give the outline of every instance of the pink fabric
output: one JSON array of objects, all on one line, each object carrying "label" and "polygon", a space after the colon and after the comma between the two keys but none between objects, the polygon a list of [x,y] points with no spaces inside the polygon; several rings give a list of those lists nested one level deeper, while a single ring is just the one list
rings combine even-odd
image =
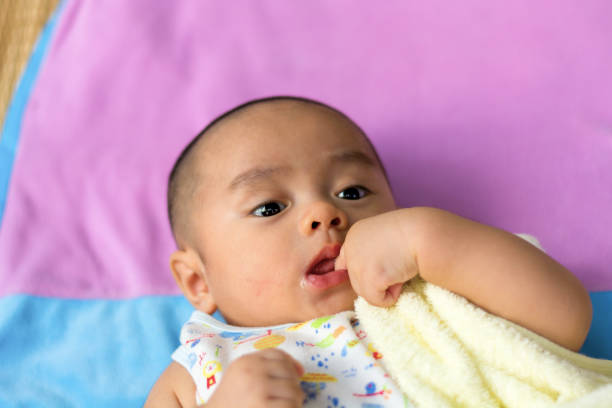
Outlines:
[{"label": "pink fabric", "polygon": [[487,0],[408,2],[308,1],[158,2],[142,1],[69,1],[26,112],[0,237],[0,295],[19,293],[55,296],[120,298],[150,294],[178,293],[166,263],[173,246],[165,214],[166,179],[172,163],[185,144],[214,116],[248,99],[278,94],[293,94],[316,98],[338,107],[355,119],[370,135],[387,167],[400,205],[434,205],[512,231],[535,234],[549,253],[577,274],[591,290],[612,290],[612,26],[610,1],[519,1],[493,4]]}]

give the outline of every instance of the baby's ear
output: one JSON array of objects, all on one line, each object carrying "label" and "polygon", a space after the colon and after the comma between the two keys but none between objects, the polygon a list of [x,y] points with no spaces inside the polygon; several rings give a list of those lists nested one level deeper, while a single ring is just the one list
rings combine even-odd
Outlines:
[{"label": "baby's ear", "polygon": [[208,314],[212,314],[216,309],[216,304],[213,298],[206,280],[205,272],[203,263],[198,254],[192,249],[176,250],[170,257],[170,267],[173,275],[179,287],[187,299],[195,308]]}]

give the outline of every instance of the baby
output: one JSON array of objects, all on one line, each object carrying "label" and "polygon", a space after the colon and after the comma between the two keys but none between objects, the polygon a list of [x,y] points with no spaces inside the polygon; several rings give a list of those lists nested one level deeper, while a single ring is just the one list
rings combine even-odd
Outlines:
[{"label": "baby", "polygon": [[[216,407],[244,407],[355,406],[365,403],[392,406],[410,405],[389,376],[351,309],[358,294],[374,306],[393,306],[404,283],[415,276],[459,294],[488,311],[523,326],[567,348],[578,351],[587,335],[592,314],[589,296],[576,277],[536,247],[511,234],[432,207],[397,208],[381,161],[362,130],[343,113],[316,101],[292,97],[258,99],[235,108],[215,120],[182,152],[170,176],[168,199],[170,221],[178,248],[170,257],[170,267],[179,287],[196,310],[181,332],[181,345],[150,393],[146,407],[192,407],[200,403]],[[219,310],[227,324],[208,316]]]}]

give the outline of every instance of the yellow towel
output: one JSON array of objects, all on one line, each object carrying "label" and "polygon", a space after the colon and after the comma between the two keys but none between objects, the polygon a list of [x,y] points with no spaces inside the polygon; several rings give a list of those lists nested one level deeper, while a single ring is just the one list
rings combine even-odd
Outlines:
[{"label": "yellow towel", "polygon": [[383,356],[382,363],[415,407],[496,407],[519,408],[548,407],[579,408],[612,408],[612,361],[593,359],[565,349],[530,331],[485,311],[460,296],[417,278],[406,284],[397,304],[390,308],[380,308],[370,305],[362,298],[356,299],[355,310],[371,341]]}]

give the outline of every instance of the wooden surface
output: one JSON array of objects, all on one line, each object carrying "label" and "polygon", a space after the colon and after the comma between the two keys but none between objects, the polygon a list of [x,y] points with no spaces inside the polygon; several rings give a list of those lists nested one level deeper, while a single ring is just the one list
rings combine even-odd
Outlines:
[{"label": "wooden surface", "polygon": [[59,3],[59,0],[0,0],[0,124],[4,123],[5,114],[18,81],[20,79],[33,48],[44,25]]}]

